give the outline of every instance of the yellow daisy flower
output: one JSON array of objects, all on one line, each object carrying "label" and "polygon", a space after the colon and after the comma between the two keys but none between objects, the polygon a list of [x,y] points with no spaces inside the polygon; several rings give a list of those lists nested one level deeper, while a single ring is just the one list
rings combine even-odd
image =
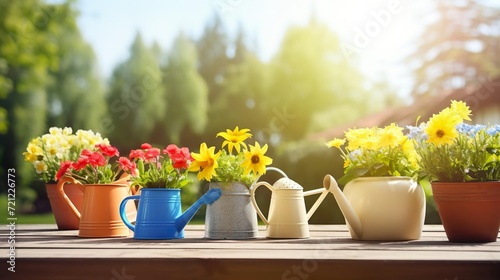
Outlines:
[{"label": "yellow daisy flower", "polygon": [[340,149],[341,146],[345,144],[346,140],[347,139],[344,139],[336,138],[332,140],[327,143],[327,146],[330,147],[335,147],[339,149]]},{"label": "yellow daisy flower", "polygon": [[346,138],[349,144],[348,145],[347,149],[351,151],[358,150],[356,149],[363,148],[371,148],[373,147],[376,140],[377,139],[373,138],[376,133],[376,129],[374,128],[362,128],[358,129],[349,129],[349,131],[345,133]]},{"label": "yellow daisy flower", "polygon": [[36,138],[29,143],[27,147],[26,152],[23,153],[24,156],[26,161],[33,163],[37,160],[39,156],[43,156],[43,152],[42,148],[35,144],[35,142]]},{"label": "yellow daisy flower", "polygon": [[225,140],[222,145],[223,149],[227,144],[229,153],[230,155],[232,152],[233,146],[239,154],[240,150],[240,146],[242,146],[246,149],[246,145],[244,142],[246,139],[252,137],[252,134],[248,133],[251,130],[247,129],[241,129],[240,131],[238,126],[236,126],[236,128],[232,131],[229,129],[226,130],[226,132],[221,132],[216,135],[217,137],[220,136],[224,138]]},{"label": "yellow daisy flower", "polygon": [[464,120],[472,121],[471,120],[469,116],[471,115],[471,111],[465,102],[453,100],[451,104],[450,109],[457,114]]},{"label": "yellow daisy flower", "polygon": [[449,110],[443,110],[442,112],[430,118],[425,131],[428,136],[427,142],[437,145],[450,144],[459,135],[456,129],[456,125],[461,121],[458,115]]},{"label": "yellow daisy flower", "polygon": [[399,145],[405,137],[402,131],[403,129],[402,127],[398,127],[395,123],[390,124],[392,125],[387,126],[379,131],[379,141],[380,147],[395,147]]},{"label": "yellow daisy flower", "polygon": [[242,164],[247,174],[251,171],[257,176],[259,176],[266,173],[266,166],[272,164],[273,160],[271,158],[264,155],[267,152],[268,146],[266,143],[261,149],[259,142],[255,142],[255,146],[250,145],[250,151],[245,151],[244,154],[245,159]]},{"label": "yellow daisy flower", "polygon": [[207,148],[206,142],[200,145],[200,153],[196,153],[192,152],[191,155],[194,159],[190,165],[188,169],[189,171],[198,172],[197,176],[198,180],[204,179],[210,181],[213,176],[217,176],[215,170],[218,166],[217,160],[221,153],[221,151],[214,155],[215,147]]}]

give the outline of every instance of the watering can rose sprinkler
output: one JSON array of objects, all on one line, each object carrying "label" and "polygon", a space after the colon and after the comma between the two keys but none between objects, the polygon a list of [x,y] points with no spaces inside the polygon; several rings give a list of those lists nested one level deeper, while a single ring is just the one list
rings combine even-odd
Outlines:
[{"label": "watering can rose sprinkler", "polygon": [[[272,185],[266,182],[257,182],[250,191],[252,202],[257,211],[257,213],[267,227],[266,232],[266,237],[271,238],[309,238],[309,234],[308,221],[313,214],[330,191],[328,188],[317,189],[304,192],[302,186],[287,177],[285,173],[277,168],[269,167],[265,170],[279,172],[284,177],[277,181]],[[255,197],[256,189],[261,186],[265,186],[272,192],[268,218],[263,215],[257,204]],[[304,198],[304,197],[322,193],[307,213]]]}]

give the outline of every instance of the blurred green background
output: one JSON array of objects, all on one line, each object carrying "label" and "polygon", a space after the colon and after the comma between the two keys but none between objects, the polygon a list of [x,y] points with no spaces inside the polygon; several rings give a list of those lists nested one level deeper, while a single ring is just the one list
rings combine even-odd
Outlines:
[{"label": "blurred green background", "polygon": [[[500,123],[500,5],[494,1],[464,0],[423,1],[415,5],[405,2],[377,1],[364,8],[364,2],[355,1],[359,6],[349,6],[352,15],[342,11],[342,1],[312,1],[306,4],[300,1],[256,7],[249,1],[202,1],[210,15],[204,22],[194,14],[184,14],[173,1],[164,1],[163,20],[156,27],[165,27],[166,45],[143,37],[151,30],[120,28],[99,43],[117,51],[128,47],[128,54],[107,73],[99,67],[99,47],[85,38],[79,17],[93,18],[84,12],[98,2],[84,1],[0,0],[0,151],[2,180],[7,181],[6,169],[16,168],[16,209],[19,223],[53,223],[43,183],[36,182],[33,165],[24,161],[22,154],[31,139],[46,133],[51,126],[91,129],[106,137],[124,153],[144,142],[159,146],[175,143],[197,151],[200,143],[219,146],[215,133],[237,126],[251,129],[255,140],[270,145],[268,154],[274,159],[273,166],[279,167],[306,189],[320,188],[325,173],[338,177],[343,174],[341,157],[335,150],[326,148],[324,143],[349,128],[395,123],[413,124],[417,117],[435,113],[448,105],[450,99],[462,99],[470,104],[476,121]],[[312,219],[310,223],[344,223],[333,196],[328,196]],[[193,184],[183,190],[183,200],[187,206],[207,189],[205,185]],[[160,10],[156,3],[145,1],[137,12],[138,16],[126,20],[147,21],[148,11]],[[249,17],[255,22],[269,14],[272,20],[262,29],[244,28]],[[2,183],[0,191],[0,223],[4,223],[6,214],[6,184]],[[183,18],[202,31],[198,33],[175,26],[175,18]],[[438,223],[439,219],[430,196],[426,223]],[[307,19],[301,22],[283,21],[289,9]],[[280,43],[269,51],[264,42],[256,43],[256,38],[276,38]],[[124,47],[113,40],[120,33],[130,34],[132,39]],[[401,59],[390,62],[384,60],[394,48],[401,52]],[[270,194],[260,191],[259,198],[264,209]],[[110,2],[118,11],[133,2]],[[324,6],[338,8],[332,17],[325,16]],[[391,32],[396,28],[412,40],[402,44],[403,37]],[[272,26],[284,23],[286,28],[277,35]],[[347,26],[347,32],[338,32],[331,26]],[[273,183],[277,178],[270,174],[262,179]],[[303,11],[294,7],[294,3],[311,7]],[[305,199],[309,207],[317,197]],[[341,20],[350,18],[358,20],[347,24]],[[199,211],[196,218],[201,221],[205,212]],[[379,61],[372,68],[365,61]]]}]

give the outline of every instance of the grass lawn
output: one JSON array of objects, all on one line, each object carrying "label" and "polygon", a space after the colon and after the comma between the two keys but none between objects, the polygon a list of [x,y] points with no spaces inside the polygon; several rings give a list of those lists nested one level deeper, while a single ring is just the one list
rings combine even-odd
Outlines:
[{"label": "grass lawn", "polygon": [[[17,218],[16,224],[52,224],[56,222],[52,213],[34,214],[23,214],[16,212],[16,216],[11,216]],[[7,195],[0,195],[0,201],[3,201],[0,204],[0,224],[8,224],[7,218],[8,214],[8,207],[7,203],[2,203],[7,201]],[[16,211],[18,208],[16,204]]]}]

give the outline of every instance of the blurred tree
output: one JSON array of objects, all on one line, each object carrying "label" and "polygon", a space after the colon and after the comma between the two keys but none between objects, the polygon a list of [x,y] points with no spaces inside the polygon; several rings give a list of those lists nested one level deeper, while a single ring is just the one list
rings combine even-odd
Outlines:
[{"label": "blurred tree", "polygon": [[15,168],[17,176],[17,196],[22,200],[34,198],[34,192],[24,187],[31,181],[32,167],[24,163],[22,153],[29,141],[34,137],[43,133],[46,127],[47,92],[46,88],[49,84],[51,71],[57,71],[59,63],[58,58],[59,47],[56,39],[62,35],[62,26],[71,25],[74,20],[73,8],[70,3],[57,4],[49,4],[36,0],[18,1],[0,0],[0,55],[0,115],[2,131],[0,138],[1,146],[2,178],[6,169]]},{"label": "blurred tree", "polygon": [[[105,115],[107,107],[105,101],[104,90],[100,79],[97,72],[95,55],[89,44],[85,42],[78,28],[76,21],[76,11],[73,10],[71,15],[65,23],[60,26],[61,30],[61,34],[56,38],[56,42],[59,47],[58,56],[59,65],[56,71],[51,71],[52,81],[48,88],[48,126],[71,127],[74,129],[91,129],[101,132],[101,121]],[[64,19],[54,18],[58,22],[64,22]]]},{"label": "blurred tree", "polygon": [[197,42],[196,45],[198,53],[199,63],[199,72],[207,84],[209,99],[210,102],[217,98],[222,89],[222,83],[224,80],[226,69],[229,63],[229,58],[227,54],[228,44],[228,39],[219,16],[214,15],[213,19],[207,24],[201,37]]},{"label": "blurred tree", "polygon": [[[162,82],[162,75],[158,59],[158,47],[149,48],[144,44],[140,34],[138,32],[130,49],[130,56],[126,61],[118,65],[114,70],[111,78],[108,98],[109,112],[112,121],[109,124],[110,140],[114,144],[124,149],[135,148],[142,142],[148,142],[153,139],[152,134],[156,126],[160,123],[162,123],[166,108],[164,88]],[[132,134],[136,143],[131,143],[130,138]]]},{"label": "blurred tree", "polygon": [[223,88],[223,83],[225,82],[227,69],[230,63],[230,58],[228,54],[229,50],[229,39],[223,26],[220,16],[215,13],[212,18],[206,25],[203,33],[196,43],[199,61],[198,70],[200,74],[203,78],[208,88],[208,99],[209,105],[207,114],[210,121],[207,126],[202,136],[209,145],[211,141],[215,141],[214,135],[225,128],[223,123],[217,121],[221,119],[221,115],[226,114],[226,108],[218,105]]},{"label": "blurred tree", "polygon": [[179,144],[181,136],[186,129],[197,135],[202,133],[207,122],[208,100],[208,89],[204,80],[197,70],[198,60],[195,44],[181,33],[176,38],[169,56],[165,71],[168,75],[165,78],[166,98],[168,102],[165,126],[166,133],[169,137],[171,142]]},{"label": "blurred tree", "polygon": [[250,128],[255,136],[267,128],[268,122],[268,117],[272,114],[268,111],[267,100],[269,98],[270,74],[269,66],[259,60],[255,54],[244,44],[245,36],[243,30],[240,29],[234,44],[234,54],[230,59],[230,63],[226,69],[226,73],[219,96],[210,104],[212,108],[210,118],[210,124],[214,127],[211,135],[228,128],[232,129],[236,126],[243,128]]},{"label": "blurred tree", "polygon": [[428,9],[436,12],[436,19],[426,26],[425,30],[418,40],[418,47],[413,55],[409,57],[409,61],[414,65],[415,86],[412,92],[413,96],[438,94],[444,90],[451,90],[463,87],[472,83],[483,82],[500,74],[500,57],[498,53],[500,46],[500,7],[485,3],[487,1],[469,0],[459,1],[451,0],[435,1],[435,6]]},{"label": "blurred tree", "polygon": [[339,39],[329,31],[327,27],[312,18],[309,24],[304,27],[292,27],[288,29],[277,54],[272,61],[272,79],[273,83],[271,87],[272,99],[268,100],[273,115],[269,120],[268,128],[271,139],[278,138],[285,141],[300,139],[310,132],[313,126],[314,116],[325,111],[333,112],[323,122],[331,126],[352,120],[364,113],[361,104],[369,104],[368,94],[363,87],[364,80],[360,72],[351,65],[344,57],[340,47]]}]

